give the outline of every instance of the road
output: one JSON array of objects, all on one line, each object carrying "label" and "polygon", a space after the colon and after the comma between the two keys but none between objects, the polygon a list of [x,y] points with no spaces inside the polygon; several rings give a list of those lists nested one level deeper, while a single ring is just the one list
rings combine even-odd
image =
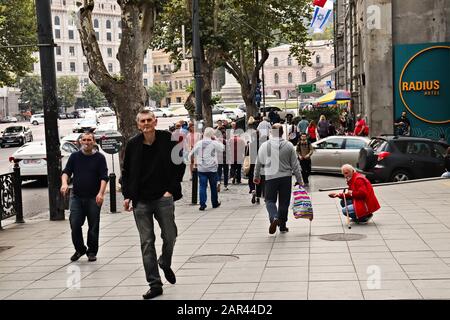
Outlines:
[{"label": "road", "polygon": [[[23,182],[22,192],[23,199],[24,217],[29,218],[40,213],[48,211],[48,188],[36,181]],[[320,175],[316,174],[310,177],[310,187],[311,191],[316,191],[321,188],[342,186],[344,182],[342,177],[335,175]],[[10,147],[0,149],[0,174],[11,172],[12,168],[8,158],[20,147]],[[72,133],[72,127],[75,119],[58,120],[59,132],[59,136],[62,137]],[[158,123],[157,128],[162,130],[167,129],[177,121],[187,117],[174,117],[170,118],[158,118]],[[34,141],[45,140],[44,124],[35,126],[30,124],[33,133]],[[120,177],[119,168],[119,163],[118,156],[114,154],[114,168],[116,176]],[[107,161],[109,172],[112,172],[112,156],[109,154],[105,154]],[[99,118],[100,123],[105,123],[114,118],[112,117]],[[2,131],[7,127],[14,124],[0,124],[0,131]],[[27,125],[26,121],[18,124]],[[189,179],[188,173],[184,179]]]}]

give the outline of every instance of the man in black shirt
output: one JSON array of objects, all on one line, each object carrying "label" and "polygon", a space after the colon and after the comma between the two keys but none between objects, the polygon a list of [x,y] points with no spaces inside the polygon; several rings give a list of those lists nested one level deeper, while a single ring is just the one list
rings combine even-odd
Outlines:
[{"label": "man in black shirt", "polygon": [[[166,131],[156,130],[157,120],[154,114],[147,109],[139,112],[136,118],[138,128],[142,133],[130,139],[126,147],[122,175],[122,192],[124,196],[124,207],[126,211],[133,211],[140,238],[142,255],[146,278],[150,288],[143,296],[144,299],[150,299],[163,294],[161,278],[159,274],[158,265],[164,272],[165,276],[169,283],[173,284],[177,281],[175,275],[171,268],[172,256],[177,235],[174,212],[174,202],[182,197],[180,183],[184,173],[185,167],[178,149],[178,139],[172,139],[171,134]],[[157,260],[155,245],[154,222],[153,217],[157,220],[161,229],[161,235],[163,243],[161,256]]]},{"label": "man in black shirt", "polygon": [[408,118],[406,116],[406,111],[403,111],[400,118],[399,118],[395,121],[394,125],[397,129],[397,134],[400,135],[409,136],[410,134],[410,122]]},{"label": "man in black shirt", "polygon": [[[96,261],[96,257],[98,250],[99,234],[100,212],[108,179],[108,171],[105,157],[94,148],[95,141],[93,133],[85,133],[80,136],[81,150],[72,154],[69,158],[61,178],[62,182],[61,193],[66,194],[68,190],[68,179],[73,175],[73,191],[70,203],[70,217],[69,217],[72,233],[72,241],[76,251],[71,258],[71,261],[76,261],[86,253],[89,261]],[[84,243],[83,236],[82,227],[87,216],[89,229],[88,227],[87,249]]]}]

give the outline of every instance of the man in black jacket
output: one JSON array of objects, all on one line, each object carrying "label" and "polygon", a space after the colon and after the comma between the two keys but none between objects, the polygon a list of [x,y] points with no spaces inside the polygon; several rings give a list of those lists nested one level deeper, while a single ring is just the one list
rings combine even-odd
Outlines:
[{"label": "man in black jacket", "polygon": [[[139,112],[136,118],[138,128],[142,133],[130,139],[126,147],[122,175],[122,191],[124,198],[124,208],[128,211],[133,210],[136,223],[140,237],[142,255],[146,278],[150,288],[143,296],[144,299],[150,299],[163,294],[161,278],[159,274],[158,265],[162,269],[167,280],[173,284],[177,281],[171,268],[172,256],[177,234],[177,227],[175,223],[174,208],[174,202],[182,197],[180,184],[185,168],[178,147],[178,141],[171,138],[171,134],[166,131],[156,130],[157,120],[152,111],[144,110]],[[161,229],[161,236],[163,240],[162,253],[157,261],[155,245],[154,223],[153,216],[157,220]]]}]

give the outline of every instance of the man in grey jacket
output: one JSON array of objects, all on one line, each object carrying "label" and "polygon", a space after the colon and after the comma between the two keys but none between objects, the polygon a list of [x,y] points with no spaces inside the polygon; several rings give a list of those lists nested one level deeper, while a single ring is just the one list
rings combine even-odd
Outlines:
[{"label": "man in grey jacket", "polygon": [[[281,124],[276,124],[272,127],[270,140],[263,143],[259,149],[255,167],[254,178],[255,185],[260,183],[261,174],[265,174],[265,196],[266,208],[269,214],[270,225],[269,230],[269,234],[274,234],[278,225],[281,233],[290,231],[286,226],[291,195],[292,185],[292,172],[294,172],[296,179],[296,184],[303,184],[301,170],[294,147],[292,144],[282,138],[283,134],[283,128]],[[276,205],[279,198],[279,206]]]}]

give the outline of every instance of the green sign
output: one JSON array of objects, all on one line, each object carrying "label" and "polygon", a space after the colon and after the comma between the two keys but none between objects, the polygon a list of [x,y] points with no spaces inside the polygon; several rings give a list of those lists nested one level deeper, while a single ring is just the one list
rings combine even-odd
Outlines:
[{"label": "green sign", "polygon": [[298,92],[301,93],[312,93],[316,91],[316,84],[306,84],[302,85],[299,85],[298,88]]},{"label": "green sign", "polygon": [[412,135],[417,136],[425,137],[437,140],[443,134],[448,142],[450,139],[450,109],[449,107],[450,95],[450,44],[448,43],[429,43],[427,44],[420,44],[398,45],[394,46],[394,63],[395,67],[394,76],[394,86],[395,100],[394,117],[398,118],[402,111],[406,111],[409,119],[411,123]]}]

